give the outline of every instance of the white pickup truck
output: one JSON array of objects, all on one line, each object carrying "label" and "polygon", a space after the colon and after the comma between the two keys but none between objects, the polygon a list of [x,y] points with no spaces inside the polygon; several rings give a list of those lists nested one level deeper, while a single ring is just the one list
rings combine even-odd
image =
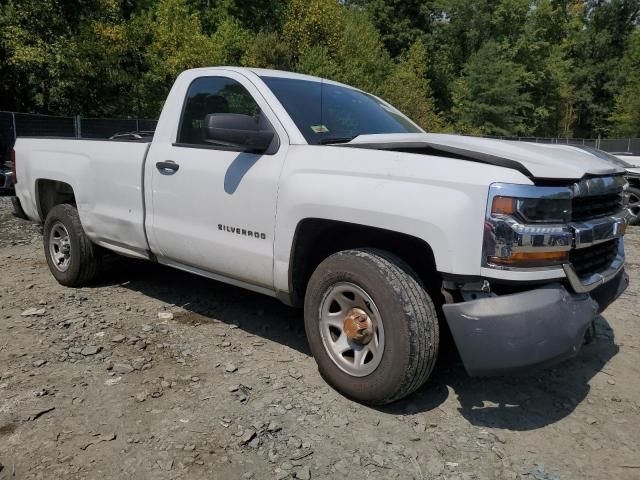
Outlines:
[{"label": "white pickup truck", "polygon": [[590,152],[576,147],[520,143],[451,135],[428,134],[387,102],[354,88],[318,78],[270,70],[223,67],[188,70],[178,77],[167,99],[152,140],[118,141],[18,138],[15,148],[18,199],[28,219],[44,223],[44,251],[52,274],[64,286],[84,286],[96,276],[105,250],[157,262],[276,297],[293,306],[304,306],[304,320],[310,348],[326,381],[348,397],[370,404],[385,404],[408,395],[427,380],[437,360],[441,336],[449,329],[466,369],[470,375],[500,374],[525,367],[548,364],[574,355],[581,347],[595,317],[623,292],[629,281],[624,269],[623,237],[629,216],[622,203],[625,186],[624,170]]}]

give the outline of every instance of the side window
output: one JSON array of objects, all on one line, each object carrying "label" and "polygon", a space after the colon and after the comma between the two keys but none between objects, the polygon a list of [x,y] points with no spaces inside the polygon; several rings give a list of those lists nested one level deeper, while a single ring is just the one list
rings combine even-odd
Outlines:
[{"label": "side window", "polygon": [[248,115],[253,117],[260,121],[264,121],[259,107],[248,91],[239,83],[233,79],[221,77],[202,77],[193,81],[188,90],[178,134],[177,143],[211,145],[204,140],[203,133],[204,120],[207,115],[217,113],[234,113]]}]

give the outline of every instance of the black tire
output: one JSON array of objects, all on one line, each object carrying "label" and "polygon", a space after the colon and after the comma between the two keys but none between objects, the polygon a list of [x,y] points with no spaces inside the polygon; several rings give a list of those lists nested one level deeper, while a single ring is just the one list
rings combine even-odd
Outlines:
[{"label": "black tire", "polygon": [[625,193],[625,201],[627,205],[632,204],[635,206],[629,207],[633,214],[633,216],[630,221],[630,225],[636,225],[640,224],[640,188],[629,186]]},{"label": "black tire", "polygon": [[[78,212],[75,206],[70,204],[61,204],[53,207],[47,215],[44,225],[44,250],[48,265],[52,274],[60,284],[70,287],[79,287],[88,285],[93,281],[100,271],[102,256],[100,249],[89,240],[82,227]],[[50,251],[50,239],[53,233],[53,227],[61,223],[68,233],[70,247],[68,267],[63,271],[56,267],[54,259]]]},{"label": "black tire", "polygon": [[[384,405],[405,397],[420,387],[429,377],[437,360],[439,345],[439,323],[434,303],[411,268],[399,258],[385,251],[370,249],[355,249],[340,252],[330,256],[319,265],[311,277],[306,291],[304,308],[305,328],[310,347],[322,377],[332,386],[347,397],[363,403],[374,405]],[[365,291],[374,302],[380,314],[384,330],[384,348],[380,362],[373,372],[365,376],[354,376],[342,370],[331,357],[324,345],[320,331],[321,306],[324,298],[333,286],[342,282],[353,284]]]}]

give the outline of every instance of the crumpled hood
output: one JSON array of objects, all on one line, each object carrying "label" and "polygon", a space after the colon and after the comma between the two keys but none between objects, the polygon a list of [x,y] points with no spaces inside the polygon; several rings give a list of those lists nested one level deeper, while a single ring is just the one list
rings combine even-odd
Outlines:
[{"label": "crumpled hood", "polygon": [[341,145],[348,147],[367,148],[385,150],[410,151],[415,150],[415,153],[432,151],[435,156],[440,152],[445,152],[456,158],[502,166],[518,170],[530,177],[540,179],[565,179],[578,180],[585,176],[617,174],[624,173],[623,169],[606,160],[606,154],[599,157],[599,152],[593,149],[589,150],[572,146],[543,144],[444,134],[376,134],[372,135],[360,135],[350,142]]}]

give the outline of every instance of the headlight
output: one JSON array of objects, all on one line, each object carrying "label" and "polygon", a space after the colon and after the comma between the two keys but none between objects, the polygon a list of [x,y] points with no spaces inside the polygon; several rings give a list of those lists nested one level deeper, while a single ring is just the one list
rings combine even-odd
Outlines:
[{"label": "headlight", "polygon": [[567,224],[571,218],[571,191],[565,187],[543,187],[503,184],[493,184],[490,188],[485,225],[483,253],[483,266],[498,268],[519,268],[556,266],[567,262],[573,239],[573,235]]},{"label": "headlight", "polygon": [[568,223],[571,218],[571,199],[541,198],[518,198],[502,196],[495,196],[493,202],[491,212],[494,215],[510,215],[514,216],[528,224],[533,223]]}]

